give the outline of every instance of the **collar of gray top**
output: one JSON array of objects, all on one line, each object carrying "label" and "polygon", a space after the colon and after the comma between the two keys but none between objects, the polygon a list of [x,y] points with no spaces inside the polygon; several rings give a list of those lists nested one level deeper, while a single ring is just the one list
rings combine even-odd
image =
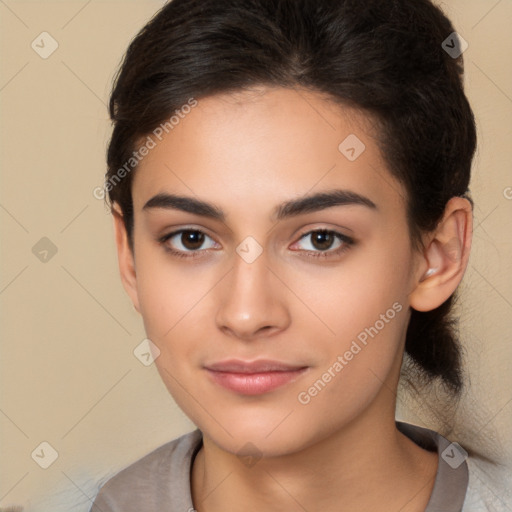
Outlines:
[{"label": "collar of gray top", "polygon": [[421,447],[431,451],[437,451],[439,459],[435,482],[431,496],[424,512],[461,512],[467,491],[469,476],[468,466],[466,460],[466,452],[457,444],[451,442],[433,430],[402,422],[396,421],[397,429]]},{"label": "collar of gray top", "polygon": [[[202,445],[202,432],[197,429],[161,446],[113,476],[102,486],[91,508],[91,512],[163,512],[194,512],[191,492],[191,470],[194,459]],[[431,430],[410,424],[396,421],[397,429],[418,445],[439,455],[439,460],[432,492],[425,512],[462,512],[469,481],[469,470],[466,461],[466,453],[457,443],[451,443],[441,435]]]}]

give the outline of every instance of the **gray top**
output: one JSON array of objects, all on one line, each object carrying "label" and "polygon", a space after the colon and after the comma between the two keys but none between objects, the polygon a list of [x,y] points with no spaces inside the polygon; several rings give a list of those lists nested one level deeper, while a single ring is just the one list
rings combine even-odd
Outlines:
[{"label": "gray top", "polygon": [[[202,432],[197,429],[158,448],[113,476],[100,490],[89,512],[192,512],[194,509],[191,496],[190,479],[192,463],[202,444]],[[433,490],[425,512],[465,512],[463,506],[468,486],[468,466],[460,448],[432,430],[406,423],[397,421],[397,429],[420,446],[430,451],[438,451],[439,462]]]}]

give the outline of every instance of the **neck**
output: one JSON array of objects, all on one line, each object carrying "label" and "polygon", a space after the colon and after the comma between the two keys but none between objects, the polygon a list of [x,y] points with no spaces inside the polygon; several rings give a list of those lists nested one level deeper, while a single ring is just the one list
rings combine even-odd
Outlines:
[{"label": "neck", "polygon": [[377,510],[384,512],[423,512],[431,495],[438,464],[437,454],[424,450],[398,431],[395,424],[394,408],[389,407],[389,390],[383,388],[388,400],[378,399],[364,413],[338,431],[296,452],[281,456],[261,459],[253,465],[244,465],[237,455],[223,450],[203,434],[203,446],[197,456],[192,469],[192,495],[197,512],[224,512],[229,509],[248,511],[306,510],[310,512]]}]

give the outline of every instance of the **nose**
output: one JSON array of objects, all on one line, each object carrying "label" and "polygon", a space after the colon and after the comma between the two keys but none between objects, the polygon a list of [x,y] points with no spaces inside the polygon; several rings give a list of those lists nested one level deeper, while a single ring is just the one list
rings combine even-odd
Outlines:
[{"label": "nose", "polygon": [[217,327],[228,335],[245,341],[249,341],[272,335],[287,328],[290,322],[290,313],[286,302],[290,292],[276,270],[270,268],[265,251],[255,260],[249,263],[237,255],[234,259],[234,266],[218,288],[218,306],[216,314]]}]

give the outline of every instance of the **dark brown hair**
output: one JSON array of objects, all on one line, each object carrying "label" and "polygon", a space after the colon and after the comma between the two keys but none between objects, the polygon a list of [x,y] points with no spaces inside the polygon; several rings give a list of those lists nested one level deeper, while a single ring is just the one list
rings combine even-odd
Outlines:
[{"label": "dark brown hair", "polygon": [[[372,117],[377,123],[380,146],[391,173],[407,189],[407,212],[412,244],[421,249],[420,234],[433,230],[441,219],[447,202],[453,196],[467,197],[471,165],[476,143],[474,118],[463,89],[463,56],[450,55],[441,44],[451,36],[450,47],[458,48],[453,26],[440,9],[427,0],[236,0],[172,0],[159,11],[131,42],[116,78],[109,105],[114,127],[108,150],[107,188],[111,206],[117,202],[122,211],[129,239],[133,250],[133,212],[131,185],[136,166],[126,167],[142,138],[151,133],[190,100],[216,94],[240,91],[259,85],[304,88],[324,94],[339,104],[354,107]],[[444,304],[430,312],[413,311],[406,336],[406,352],[422,376],[432,380],[437,377],[456,394],[462,388],[461,351],[451,310],[456,295],[452,295]]]}]

